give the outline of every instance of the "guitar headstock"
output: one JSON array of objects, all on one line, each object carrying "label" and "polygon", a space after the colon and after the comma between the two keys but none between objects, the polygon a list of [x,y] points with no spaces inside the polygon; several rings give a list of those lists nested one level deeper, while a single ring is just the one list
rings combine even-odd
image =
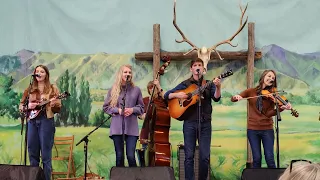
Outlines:
[{"label": "guitar headstock", "polygon": [[292,116],[297,117],[299,117],[299,113],[296,111],[298,110],[292,109],[291,108],[291,112]]},{"label": "guitar headstock", "polygon": [[70,97],[70,93],[66,91],[64,92],[59,94],[56,98],[57,99],[64,99],[68,97],[69,95]]},{"label": "guitar headstock", "polygon": [[220,80],[222,78],[225,78],[229,76],[233,75],[233,73],[232,69],[229,70],[223,73],[219,76]]}]

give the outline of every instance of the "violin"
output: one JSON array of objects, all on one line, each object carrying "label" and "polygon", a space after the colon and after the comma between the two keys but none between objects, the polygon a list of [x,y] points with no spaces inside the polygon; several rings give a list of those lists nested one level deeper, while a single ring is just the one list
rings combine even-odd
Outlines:
[{"label": "violin", "polygon": [[[261,91],[261,95],[266,97],[273,101],[275,103],[280,105],[278,106],[287,105],[288,103],[288,101],[286,97],[284,96],[280,96],[276,88],[272,88],[271,91],[271,92],[268,90],[263,90]],[[292,116],[297,117],[299,117],[299,113],[295,110],[296,109],[290,108]]]}]

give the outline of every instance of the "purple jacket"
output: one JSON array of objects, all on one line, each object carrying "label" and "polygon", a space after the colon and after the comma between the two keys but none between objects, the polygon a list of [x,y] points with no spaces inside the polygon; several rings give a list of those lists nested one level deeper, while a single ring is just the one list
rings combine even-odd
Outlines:
[{"label": "purple jacket", "polygon": [[[128,108],[133,108],[133,112],[130,116],[124,117],[125,128],[124,129],[124,134],[134,136],[139,136],[139,132],[137,116],[143,114],[144,112],[144,105],[141,91],[139,87],[135,86],[128,85],[128,87],[126,95],[125,107]],[[109,103],[111,95],[111,89],[110,89],[104,102],[103,107],[104,112],[108,114],[112,115],[111,123],[110,128],[110,136],[115,135],[122,135],[122,124],[123,116],[119,114],[119,113],[118,109],[121,108],[122,101],[124,94],[124,90],[121,91],[118,99],[116,107],[110,107]]]}]

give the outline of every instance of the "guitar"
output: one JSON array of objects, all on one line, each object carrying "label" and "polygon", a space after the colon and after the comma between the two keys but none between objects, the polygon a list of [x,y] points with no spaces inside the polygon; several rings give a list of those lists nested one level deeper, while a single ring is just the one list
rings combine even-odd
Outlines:
[{"label": "guitar", "polygon": [[[202,92],[209,86],[214,82],[212,81],[209,82],[203,85],[199,88],[196,84],[191,84],[190,86],[183,90],[179,90],[173,93],[182,92],[187,93],[188,97],[187,99],[183,99],[175,98],[169,100],[168,103],[169,112],[170,116],[178,120],[180,120],[179,118],[188,108],[190,106],[196,103],[199,97],[199,91]],[[233,75],[233,74],[232,70],[229,70],[224,73],[215,78],[217,78],[221,79]]]},{"label": "guitar", "polygon": [[27,116],[29,120],[36,118],[43,109],[45,106],[47,104],[56,99],[64,99],[68,97],[69,95],[70,97],[70,93],[65,91],[66,92],[61,93],[55,97],[49,100],[43,101],[37,105],[35,109],[31,110],[27,113]]}]

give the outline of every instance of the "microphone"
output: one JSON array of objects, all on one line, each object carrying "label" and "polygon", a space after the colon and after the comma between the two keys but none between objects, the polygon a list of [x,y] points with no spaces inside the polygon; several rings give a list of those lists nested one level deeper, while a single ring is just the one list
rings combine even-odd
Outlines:
[{"label": "microphone", "polygon": [[30,76],[37,77],[41,77],[40,74],[33,74]]},{"label": "microphone", "polygon": [[200,73],[200,69],[196,69],[196,70],[198,73],[199,75]]},{"label": "microphone", "polygon": [[130,77],[130,75],[127,75],[126,80],[127,81],[129,81]]}]

